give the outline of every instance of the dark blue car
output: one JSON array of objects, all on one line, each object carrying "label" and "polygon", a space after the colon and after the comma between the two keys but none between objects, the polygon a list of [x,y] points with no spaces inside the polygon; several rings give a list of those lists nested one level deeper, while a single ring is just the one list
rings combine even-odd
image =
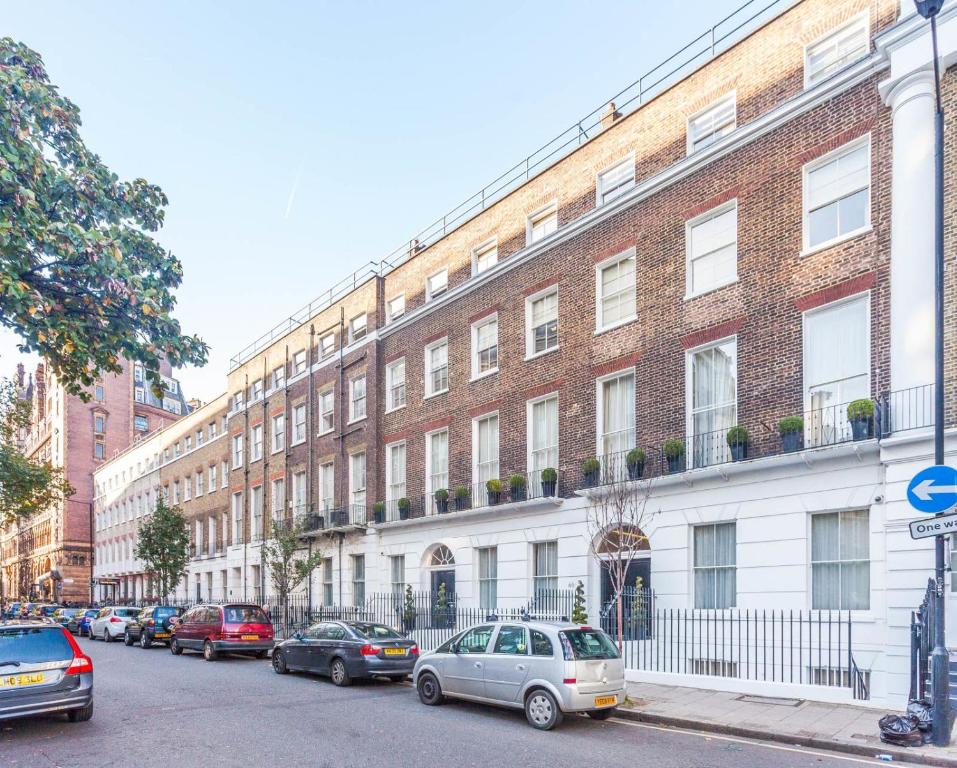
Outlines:
[{"label": "dark blue car", "polygon": [[77,632],[81,637],[89,635],[89,627],[91,622],[99,613],[99,609],[86,609],[80,614],[78,614],[76,618]]}]

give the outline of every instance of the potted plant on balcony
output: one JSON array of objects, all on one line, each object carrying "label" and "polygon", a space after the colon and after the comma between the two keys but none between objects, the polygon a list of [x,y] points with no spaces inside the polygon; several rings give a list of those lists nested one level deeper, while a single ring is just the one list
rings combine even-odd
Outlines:
[{"label": "potted plant on balcony", "polygon": [[415,630],[416,616],[416,612],[415,601],[411,585],[409,584],[405,588],[404,604],[402,612],[402,622],[403,630],[407,633]]},{"label": "potted plant on balcony", "polygon": [[467,510],[471,508],[470,487],[465,485],[459,485],[454,489],[454,493],[456,508],[459,511]]},{"label": "potted plant on balcony", "polygon": [[629,480],[636,480],[641,478],[644,472],[646,458],[646,454],[644,450],[640,448],[633,448],[626,454],[626,463],[628,471]]},{"label": "potted plant on balcony", "polygon": [[444,489],[437,489],[433,495],[435,501],[437,512],[440,514],[446,514],[449,510],[449,506],[448,502],[449,496],[448,490]]},{"label": "potted plant on balcony", "polygon": [[739,461],[747,458],[749,435],[747,429],[741,426],[734,426],[728,430],[726,438],[731,453],[732,461]]},{"label": "potted plant on balcony", "polygon": [[872,400],[863,398],[851,402],[847,407],[847,416],[852,428],[852,436],[855,441],[867,439],[871,436],[874,411],[874,404]]},{"label": "potted plant on balcony", "polygon": [[410,516],[411,504],[410,500],[404,496],[398,500],[397,504],[399,512],[399,516],[400,520],[408,520]]},{"label": "potted plant on balcony", "polygon": [[373,506],[373,511],[374,521],[377,525],[385,522],[385,503],[381,501],[376,501]]},{"label": "potted plant on balcony", "polygon": [[599,484],[601,465],[599,459],[594,456],[583,461],[581,466],[583,487],[588,488],[594,487]]},{"label": "potted plant on balcony", "polygon": [[558,474],[556,469],[549,467],[543,469],[541,473],[542,494],[547,497],[555,496],[556,492]]},{"label": "potted plant on balcony", "polygon": [[525,475],[520,474],[515,474],[509,477],[510,497],[513,502],[522,501],[527,500],[526,481]]},{"label": "potted plant on balcony", "polygon": [[683,441],[676,439],[671,439],[664,442],[662,450],[667,462],[668,473],[675,473],[683,471],[684,465],[685,446]]},{"label": "potted plant on balcony", "polygon": [[488,498],[488,503],[491,505],[497,505],[499,502],[502,489],[502,484],[500,480],[492,478],[486,482],[486,487]]},{"label": "potted plant on balcony", "polygon": [[782,447],[784,452],[794,452],[801,449],[803,442],[803,429],[804,427],[803,418],[799,416],[789,416],[780,420],[778,424],[778,428],[782,441]]}]

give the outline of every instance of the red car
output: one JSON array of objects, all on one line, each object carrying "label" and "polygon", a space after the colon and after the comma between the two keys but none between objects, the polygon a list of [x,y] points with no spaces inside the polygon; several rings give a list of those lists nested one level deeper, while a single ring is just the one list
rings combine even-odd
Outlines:
[{"label": "red car", "polygon": [[208,604],[194,606],[173,623],[173,632],[170,642],[170,650],[175,655],[180,655],[186,649],[201,651],[207,661],[214,661],[220,653],[240,653],[253,655],[263,659],[274,646],[274,633],[272,625],[262,608],[254,604],[240,603]]}]

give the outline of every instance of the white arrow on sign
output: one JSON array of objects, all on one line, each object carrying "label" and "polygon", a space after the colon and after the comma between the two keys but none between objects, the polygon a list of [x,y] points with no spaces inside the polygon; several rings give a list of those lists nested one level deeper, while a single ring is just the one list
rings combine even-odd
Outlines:
[{"label": "white arrow on sign", "polygon": [[957,494],[957,485],[935,485],[933,480],[929,478],[924,480],[914,487],[912,492],[916,497],[922,501],[930,501],[932,496],[945,493],[953,495]]}]

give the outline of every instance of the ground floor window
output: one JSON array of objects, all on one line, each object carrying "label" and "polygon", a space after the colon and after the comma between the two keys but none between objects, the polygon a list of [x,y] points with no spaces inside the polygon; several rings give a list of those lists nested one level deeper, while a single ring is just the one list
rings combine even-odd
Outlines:
[{"label": "ground floor window", "polygon": [[497,602],[497,547],[486,547],[478,550],[478,570],[479,586],[480,608],[486,610],[495,609]]},{"label": "ground floor window", "polygon": [[547,593],[558,589],[558,568],[557,541],[550,541],[546,542],[540,542],[533,545],[533,564],[534,568],[533,585],[534,594],[536,598]]},{"label": "ground floor window", "polygon": [[404,595],[405,579],[405,555],[399,555],[390,557],[391,583],[391,589],[393,596],[401,599]]},{"label": "ground floor window", "polygon": [[333,563],[332,558],[327,558],[322,561],[322,585],[323,605],[328,607],[334,605],[333,576]]},{"label": "ground floor window", "polygon": [[356,607],[365,604],[365,560],[364,555],[352,555],[353,575],[353,603]]},{"label": "ground floor window", "polygon": [[722,523],[720,524],[702,525],[694,527],[694,608],[719,609],[734,607],[736,602],[736,523]]},{"label": "ground floor window", "polygon": [[818,610],[869,610],[869,515],[867,509],[813,515],[811,524],[812,608]]}]

